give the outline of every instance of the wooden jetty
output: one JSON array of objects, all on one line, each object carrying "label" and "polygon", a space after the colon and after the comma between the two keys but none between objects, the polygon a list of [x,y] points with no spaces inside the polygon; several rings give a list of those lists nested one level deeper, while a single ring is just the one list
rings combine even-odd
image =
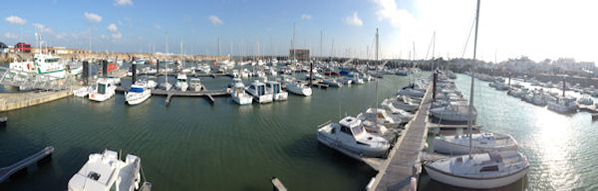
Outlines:
[{"label": "wooden jetty", "polygon": [[420,165],[420,155],[426,141],[428,129],[426,125],[428,121],[428,111],[432,103],[432,97],[431,92],[432,84],[428,88],[421,104],[413,119],[406,125],[406,128],[402,136],[398,139],[396,144],[390,152],[387,160],[382,165],[382,167],[374,178],[372,183],[368,186],[367,190],[403,190],[408,189],[411,184],[413,184],[413,178],[418,178],[416,177],[421,170]]},{"label": "wooden jetty", "polygon": [[48,156],[49,158],[54,151],[54,147],[50,146],[49,146],[34,154],[7,167],[1,168],[0,171],[0,182],[3,182],[12,175],[25,169],[26,171],[26,168],[34,163],[38,163]]}]

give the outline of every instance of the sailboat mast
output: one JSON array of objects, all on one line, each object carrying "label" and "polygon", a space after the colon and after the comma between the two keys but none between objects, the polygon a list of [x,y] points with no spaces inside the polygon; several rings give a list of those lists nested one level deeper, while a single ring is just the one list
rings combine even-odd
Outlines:
[{"label": "sailboat mast", "polygon": [[468,126],[469,140],[470,148],[469,157],[472,158],[471,154],[473,150],[472,141],[472,125],[473,121],[472,116],[473,111],[474,95],[474,83],[475,69],[476,63],[475,65],[476,60],[478,31],[479,14],[480,6],[480,0],[477,0],[477,4],[475,26],[474,44],[473,61],[471,72],[471,78],[470,97],[470,101],[468,111]]},{"label": "sailboat mast", "polygon": [[[377,120],[378,114],[378,87],[379,79],[377,79],[376,82],[376,87],[375,91],[376,97],[376,101],[375,103],[376,107],[375,116],[376,120],[374,120],[375,122],[375,127],[379,126],[378,125],[378,118]],[[376,62],[378,62],[378,48],[379,39],[378,28],[376,28],[376,37],[375,35],[376,41],[376,45],[375,56]],[[376,64],[376,75],[379,75],[379,69],[378,65],[379,63]]]}]

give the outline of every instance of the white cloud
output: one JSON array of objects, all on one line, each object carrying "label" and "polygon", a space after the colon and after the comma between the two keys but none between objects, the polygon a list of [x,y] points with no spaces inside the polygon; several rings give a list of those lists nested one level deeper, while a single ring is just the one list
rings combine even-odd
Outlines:
[{"label": "white cloud", "polygon": [[119,32],[117,33],[110,34],[112,35],[110,36],[114,39],[121,39],[122,38],[122,34]]},{"label": "white cloud", "polygon": [[161,26],[157,24],[154,24],[154,28],[159,29],[161,29]]},{"label": "white cloud", "polygon": [[26,20],[21,18],[17,16],[12,15],[10,16],[4,19],[11,24],[17,24],[22,25],[26,24],[27,21]]},{"label": "white cloud", "polygon": [[301,20],[311,20],[312,18],[312,16],[308,14],[302,14],[301,16]]},{"label": "white cloud", "polygon": [[107,30],[111,32],[115,32],[119,30],[118,29],[116,25],[112,23],[113,24],[110,24],[107,28]]},{"label": "white cloud", "polygon": [[108,39],[108,36],[106,35],[100,35],[100,38],[106,40]]},{"label": "white cloud", "polygon": [[363,21],[359,18],[357,12],[354,12],[352,16],[346,17],[345,20],[348,25],[361,26],[363,25]]},{"label": "white cloud", "polygon": [[67,36],[67,34],[63,32],[64,33],[58,34],[57,34],[54,36],[58,39],[61,39]]},{"label": "white cloud", "polygon": [[18,39],[18,36],[14,34],[8,33],[4,33],[3,37],[6,38]]},{"label": "white cloud", "polygon": [[50,28],[49,28],[44,25],[37,23],[33,23],[32,25],[39,30],[45,33],[54,33],[54,31]]},{"label": "white cloud", "polygon": [[84,15],[89,21],[101,22],[102,18],[102,17],[97,14],[85,12]]},{"label": "white cloud", "polygon": [[214,15],[210,15],[208,18],[213,25],[219,25],[223,24],[223,21],[218,17]]},{"label": "white cloud", "polygon": [[132,0],[114,0],[114,4],[112,5],[116,6],[120,6],[133,5],[133,4]]}]

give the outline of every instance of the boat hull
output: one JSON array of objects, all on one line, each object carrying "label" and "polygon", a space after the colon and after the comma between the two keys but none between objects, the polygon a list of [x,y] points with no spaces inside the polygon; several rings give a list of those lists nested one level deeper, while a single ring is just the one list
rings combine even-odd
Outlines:
[{"label": "boat hull", "polygon": [[439,170],[424,163],[424,167],[429,176],[434,180],[442,183],[458,187],[466,188],[483,189],[489,189],[502,187],[513,183],[519,180],[525,176],[528,172],[530,168],[525,168],[514,174],[506,176],[495,177],[481,178],[474,178],[456,175],[450,174]]},{"label": "boat hull", "polygon": [[335,140],[334,138],[327,135],[323,132],[318,132],[317,137],[318,142],[340,152],[350,152],[351,154],[369,157],[380,157],[385,155],[388,149],[389,148],[383,149],[376,149],[358,148],[352,147],[345,144],[344,144],[340,141]]},{"label": "boat hull", "polygon": [[140,97],[133,99],[128,99],[126,100],[128,105],[132,105],[131,106],[140,104],[141,103],[142,103],[151,97],[151,93],[148,93]]},{"label": "boat hull", "polygon": [[[436,139],[434,139],[434,148],[435,152],[446,154],[455,155],[464,155],[469,153],[469,145],[458,144],[445,141]],[[515,151],[519,148],[518,147],[515,143],[514,145],[508,145],[497,147],[480,147],[474,146],[472,152],[475,153],[479,153],[495,151]]]}]

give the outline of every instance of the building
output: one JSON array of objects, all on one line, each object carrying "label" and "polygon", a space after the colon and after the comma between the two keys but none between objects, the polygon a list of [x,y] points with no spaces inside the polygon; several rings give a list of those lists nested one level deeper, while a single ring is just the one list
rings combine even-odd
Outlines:
[{"label": "building", "polygon": [[0,42],[0,53],[6,53],[10,52],[9,47],[5,44],[2,42]]},{"label": "building", "polygon": [[289,59],[293,59],[294,53],[296,54],[296,59],[299,60],[303,61],[310,60],[310,50],[308,49],[295,49],[295,51],[292,50],[294,49],[290,49],[289,58]]},{"label": "building", "polygon": [[17,43],[14,47],[14,51],[17,52],[27,53],[31,53],[31,45],[29,44],[27,44],[23,42],[21,42]]}]

